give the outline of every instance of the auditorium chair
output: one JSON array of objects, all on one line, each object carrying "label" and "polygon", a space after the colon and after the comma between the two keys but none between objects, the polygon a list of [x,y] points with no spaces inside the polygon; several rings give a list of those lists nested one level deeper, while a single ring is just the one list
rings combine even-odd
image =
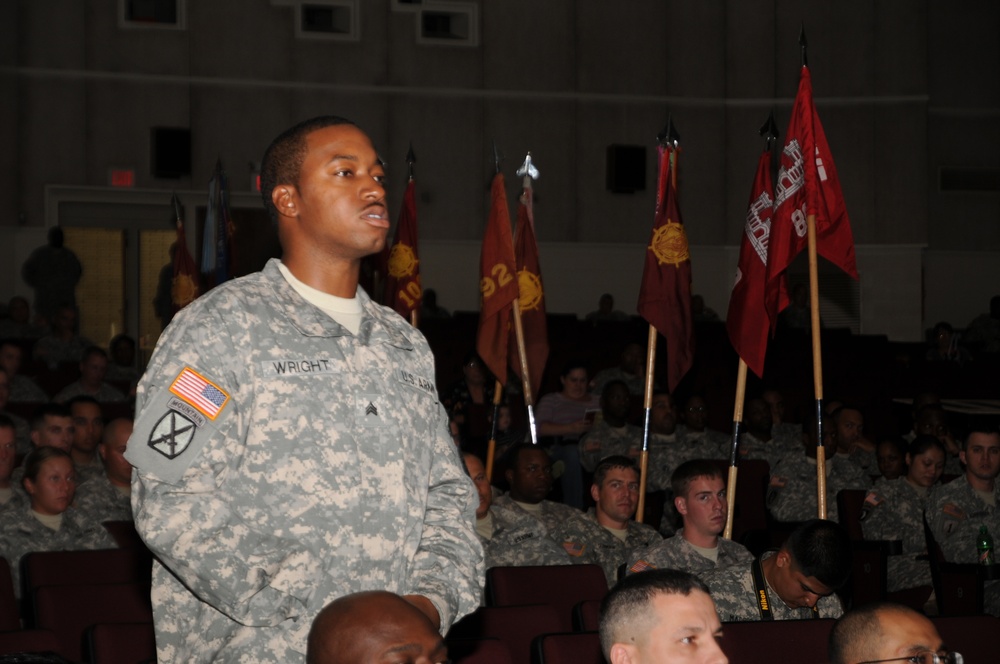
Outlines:
[{"label": "auditorium chair", "polygon": [[495,567],[488,570],[486,576],[486,596],[488,605],[497,607],[517,605],[545,604],[554,608],[560,624],[554,632],[568,632],[572,630],[573,609],[579,602],[587,600],[601,600],[608,592],[607,580],[601,566],[594,564],[576,565],[506,567]]},{"label": "auditorium chair", "polygon": [[471,639],[496,638],[506,645],[510,654],[511,664],[531,664],[532,642],[538,635],[565,631],[561,620],[557,617],[555,609],[548,605],[524,605],[526,606],[481,607],[452,626],[447,635],[448,643],[455,639]]},{"label": "auditorium chair", "polygon": [[536,637],[533,646],[533,664],[604,664],[604,660],[599,637],[596,631],[585,632],[546,634]]}]

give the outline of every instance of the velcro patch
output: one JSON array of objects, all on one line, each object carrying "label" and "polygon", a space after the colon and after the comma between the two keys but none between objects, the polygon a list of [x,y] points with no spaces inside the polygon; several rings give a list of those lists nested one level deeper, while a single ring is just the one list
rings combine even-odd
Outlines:
[{"label": "velcro patch", "polygon": [[564,541],[563,546],[567,553],[569,555],[573,557],[579,557],[583,555],[586,546],[582,543],[569,541]]},{"label": "velcro patch", "polygon": [[266,360],[261,362],[262,371],[264,375],[273,376],[295,376],[317,374],[325,374],[338,373],[332,361],[326,358],[301,358],[297,359]]},{"label": "velcro patch", "polygon": [[195,423],[184,415],[174,410],[168,410],[157,422],[153,427],[150,433],[147,446],[169,459],[174,459],[184,452],[193,441],[197,427]]},{"label": "velcro patch", "polygon": [[640,559],[629,568],[628,573],[636,573],[650,570],[658,568],[644,560]]},{"label": "velcro patch", "polygon": [[864,500],[865,504],[873,506],[877,506],[881,504],[885,500],[877,492],[873,491],[869,491],[866,495]]},{"label": "velcro patch", "polygon": [[946,503],[942,509],[943,513],[948,516],[958,520],[964,520],[966,517],[966,513],[957,505],[953,503]]},{"label": "velcro patch", "polygon": [[433,381],[404,370],[397,368],[394,372],[398,381],[405,385],[425,392],[436,397],[436,389]]},{"label": "velcro patch", "polygon": [[171,385],[169,391],[184,402],[189,404],[205,416],[214,421],[229,400],[229,395],[218,386],[189,367],[185,367]]},{"label": "velcro patch", "polygon": [[769,487],[778,488],[784,488],[787,483],[787,479],[779,476],[772,476],[769,481]]}]

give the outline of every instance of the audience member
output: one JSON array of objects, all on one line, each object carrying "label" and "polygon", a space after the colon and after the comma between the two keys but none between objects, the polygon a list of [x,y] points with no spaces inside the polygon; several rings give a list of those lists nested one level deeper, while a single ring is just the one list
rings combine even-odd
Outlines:
[{"label": "audience member", "polygon": [[10,299],[8,306],[8,317],[0,320],[0,339],[8,338],[13,339],[36,339],[42,336],[44,329],[30,322],[30,308],[26,298],[19,296],[15,296]]},{"label": "audience member", "polygon": [[135,340],[125,334],[118,334],[112,338],[109,344],[109,356],[110,361],[108,365],[105,380],[118,383],[127,383],[132,392],[140,376],[135,366],[136,345]]},{"label": "audience member", "polygon": [[721,618],[725,622],[738,621],[789,620],[815,618],[837,618],[844,612],[840,600],[833,593],[848,581],[852,565],[851,542],[844,528],[831,521],[815,519],[799,525],[777,552],[769,551],[749,564],[736,565],[706,573],[703,578],[710,588]]},{"label": "audience member", "polygon": [[772,470],[779,460],[800,448],[801,430],[793,437],[786,437],[778,438],[773,435],[774,428],[770,405],[762,397],[747,399],[745,410],[744,421],[745,428],[740,441],[738,450],[741,459],[758,459],[767,461]]},{"label": "audience member", "polygon": [[493,488],[488,480],[481,460],[473,453],[464,453],[463,458],[466,469],[476,487],[479,498],[479,504],[476,511],[476,530],[485,554],[486,569],[502,566],[562,565],[571,563],[562,544],[550,537],[547,527],[539,520],[520,510],[509,509],[493,504]]},{"label": "audience member", "polygon": [[444,308],[437,305],[437,295],[435,289],[425,289],[422,294],[422,298],[419,316],[421,320],[450,318],[450,313]]},{"label": "audience member", "polygon": [[22,276],[25,282],[34,289],[35,295],[34,307],[37,316],[48,321],[57,316],[58,308],[66,306],[75,308],[76,302],[75,289],[82,275],[82,267],[74,252],[64,246],[64,234],[62,229],[57,226],[49,229],[47,244],[34,250],[22,266]]},{"label": "audience member", "polygon": [[66,405],[71,415],[73,426],[73,437],[70,453],[74,463],[79,481],[84,482],[94,476],[103,474],[103,468],[97,452],[98,446],[102,438],[104,427],[104,417],[99,403],[91,397],[84,395],[73,397]]},{"label": "audience member", "polygon": [[605,384],[600,400],[602,417],[579,441],[579,451],[581,466],[589,472],[593,472],[601,459],[614,455],[621,455],[635,459],[639,456],[642,448],[642,429],[627,422],[627,418],[630,411],[630,392],[623,381],[614,380]]},{"label": "audience member", "polygon": [[693,294],[691,297],[691,307],[692,321],[696,323],[707,322],[718,322],[720,319],[717,313],[713,310],[705,305],[704,298],[701,294]]},{"label": "audience member", "polygon": [[103,464],[103,472],[87,481],[79,484],[76,503],[80,511],[87,514],[94,520],[100,523],[107,521],[132,521],[131,500],[131,480],[132,466],[124,457],[129,437],[134,429],[132,419],[119,418],[112,421],[104,428],[102,437],[98,446],[98,453]]},{"label": "audience member", "polygon": [[681,434],[688,441],[698,441],[705,452],[712,452],[711,456],[704,458],[729,458],[730,454],[731,442],[729,435],[708,428],[710,406],[703,396],[695,394],[689,397],[686,401],[682,410],[683,428],[678,427]]},{"label": "audience member", "polygon": [[865,505],[866,510],[862,523],[865,540],[902,540],[902,554],[888,556],[888,591],[893,592],[903,589],[931,585],[930,569],[926,558],[927,550],[923,527],[924,513],[930,492],[938,482],[944,467],[945,451],[939,440],[932,436],[920,435],[910,445],[906,456],[907,474],[895,480],[880,481],[866,494]]},{"label": "audience member", "polygon": [[940,403],[932,403],[921,406],[917,411],[914,422],[913,437],[910,438],[911,442],[917,435],[931,435],[937,437],[946,450],[945,472],[954,475],[958,475],[962,473],[959,457],[961,446],[952,435],[948,422],[947,413]]},{"label": "audience member", "polygon": [[947,322],[942,321],[935,324],[930,334],[929,347],[925,355],[925,359],[930,362],[950,362],[962,366],[966,364],[972,360],[971,352],[959,344],[959,335],[955,334],[953,327]]},{"label": "audience member", "polygon": [[676,570],[654,570],[643,574],[632,575],[622,580],[602,601],[599,632],[603,654],[609,664],[657,664],[662,663],[727,664],[728,660],[719,643],[722,633],[722,626],[708,587],[693,574]]},{"label": "audience member", "polygon": [[[947,561],[962,563],[978,562],[978,555],[976,545],[980,527],[985,526],[995,538],[1000,534],[1000,513],[997,509],[1000,487],[997,477],[1000,473],[1000,433],[994,420],[972,421],[960,458],[966,469],[963,475],[933,491],[928,499],[926,514],[931,530]],[[1000,581],[986,582],[984,600],[985,610],[992,615],[1000,616]]]},{"label": "audience member", "polygon": [[972,349],[980,353],[993,354],[1000,353],[1000,295],[995,295],[989,300],[989,312],[977,316],[966,328],[963,339]]},{"label": "audience member", "polygon": [[862,412],[857,408],[851,405],[837,405],[831,402],[831,408],[828,414],[829,429],[836,447],[836,453],[840,458],[849,460],[854,463],[867,474],[874,474],[877,469],[877,462],[875,456],[875,446],[863,437],[864,419]]},{"label": "audience member", "polygon": [[597,310],[589,313],[585,316],[585,320],[589,322],[620,321],[624,321],[628,320],[628,316],[623,312],[614,309],[614,299],[611,294],[605,293],[600,296]]},{"label": "audience member", "polygon": [[16,432],[16,437],[17,453],[23,455],[30,451],[30,429],[27,422],[22,418],[7,411],[7,406],[9,402],[10,390],[10,377],[4,369],[0,366],[0,414],[10,420],[15,428]]},{"label": "audience member", "polygon": [[600,398],[587,392],[588,378],[585,364],[573,358],[565,364],[560,374],[561,391],[543,396],[539,401],[535,410],[538,436],[553,438],[552,458],[563,462],[564,470],[560,480],[564,503],[579,508],[583,508],[583,488],[578,443],[580,436],[588,431],[593,423],[592,415],[600,410]]},{"label": "audience member", "polygon": [[313,622],[308,636],[306,662],[313,664],[448,664],[447,648],[441,636],[426,615],[399,595],[384,591],[365,591],[343,596],[333,601],[320,611]]},{"label": "audience member", "polygon": [[12,340],[0,340],[0,366],[7,374],[10,380],[10,395],[9,399],[11,403],[44,403],[49,401],[49,397],[41,387],[32,379],[20,373],[22,361],[22,347]]},{"label": "audience member", "polygon": [[45,363],[51,368],[55,368],[61,363],[76,363],[81,362],[85,351],[94,344],[77,334],[78,317],[76,307],[63,305],[58,308],[51,322],[51,332],[38,340],[33,347],[34,358]]},{"label": "audience member", "polygon": [[567,530],[567,525],[571,520],[580,518],[583,514],[577,509],[565,504],[551,501],[546,499],[553,485],[552,461],[545,449],[528,443],[514,445],[508,452],[506,478],[510,486],[509,492],[493,501],[495,506],[533,517],[542,523],[551,538],[563,546],[572,563],[591,562],[583,557],[587,552],[587,543],[573,538]]},{"label": "audience member", "polygon": [[57,448],[45,447],[34,450],[24,461],[23,487],[28,496],[28,506],[6,511],[0,527],[0,553],[10,564],[16,595],[20,592],[19,573],[21,557],[29,552],[40,551],[70,550],[115,548],[116,544],[99,522],[91,521],[72,506],[75,493],[75,472],[69,454]]},{"label": "audience member", "polygon": [[89,396],[101,403],[116,403],[125,401],[126,397],[121,391],[105,382],[108,365],[108,356],[104,350],[95,346],[91,346],[84,351],[83,358],[80,363],[80,379],[64,388],[56,394],[53,400],[60,403],[64,403],[75,397],[83,395]]},{"label": "audience member", "polygon": [[870,664],[876,662],[909,662],[913,664],[962,664],[961,656],[945,647],[933,623],[927,617],[908,607],[888,602],[876,602],[849,611],[838,620],[831,631],[829,639],[829,659],[831,664]]},{"label": "audience member", "polygon": [[[528,435],[525,430],[514,427],[511,405],[501,403],[497,410],[497,423],[495,433],[495,447],[494,458],[498,459],[504,456],[512,445],[525,441]],[[488,420],[492,428],[493,414],[491,409],[488,415]]]},{"label": "audience member", "polygon": [[51,403],[43,405],[36,410],[30,423],[31,427],[30,439],[34,448],[47,447],[55,447],[64,451],[69,454],[72,448],[74,430],[71,413],[65,405]]},{"label": "audience member", "polygon": [[446,391],[442,403],[451,418],[458,423],[463,442],[468,446],[464,449],[480,454],[484,452],[489,433],[488,413],[492,411],[495,385],[495,380],[486,368],[476,352],[472,351],[465,356],[462,363],[462,371],[463,377]]},{"label": "audience member", "polygon": [[876,450],[877,463],[881,478],[877,481],[894,480],[905,475],[907,471],[906,463],[907,443],[901,438],[894,437],[885,439],[878,443]]},{"label": "audience member", "polygon": [[811,311],[809,299],[809,286],[805,283],[798,283],[792,289],[789,305],[779,313],[777,326],[790,329],[811,330]]},{"label": "audience member", "polygon": [[765,402],[767,402],[771,410],[773,430],[772,428],[772,435],[776,438],[793,438],[798,436],[801,430],[801,425],[787,421],[785,403],[783,395],[776,389],[770,388],[763,391],[761,395]]},{"label": "audience member", "polygon": [[11,481],[17,456],[16,431],[13,421],[5,415],[0,414],[0,513],[17,504],[19,494],[13,491]]},{"label": "audience member", "polygon": [[596,505],[580,518],[567,523],[567,532],[571,533],[571,539],[588,543],[589,549],[583,553],[588,561],[598,564],[603,568],[610,588],[618,580],[619,570],[628,562],[634,551],[648,547],[663,540],[654,528],[633,520],[638,506],[639,490],[639,470],[634,460],[623,455],[612,455],[601,460],[596,467],[590,493]]},{"label": "audience member", "polygon": [[776,520],[792,522],[802,521],[816,517],[818,513],[817,494],[817,454],[819,449],[823,449],[825,456],[827,518],[835,522],[838,518],[836,495],[843,489],[868,489],[871,484],[870,477],[848,458],[834,454],[832,435],[826,436],[822,448],[816,446],[815,420],[808,420],[803,432],[799,451],[789,453],[776,464],[771,471],[767,495],[767,509]]},{"label": "audience member", "polygon": [[632,342],[627,344],[621,354],[620,365],[605,369],[598,372],[590,382],[590,394],[601,395],[605,386],[612,381],[619,381],[624,383],[632,396],[642,396],[645,392],[646,373],[645,360],[645,348],[640,344]]},{"label": "audience member", "polygon": [[673,536],[635,553],[630,560],[629,573],[642,572],[649,569],[679,569],[695,573],[753,561],[753,556],[742,544],[720,537],[725,528],[728,511],[726,487],[721,468],[714,462],[706,460],[691,460],[679,466],[672,476],[674,503],[684,525]]}]

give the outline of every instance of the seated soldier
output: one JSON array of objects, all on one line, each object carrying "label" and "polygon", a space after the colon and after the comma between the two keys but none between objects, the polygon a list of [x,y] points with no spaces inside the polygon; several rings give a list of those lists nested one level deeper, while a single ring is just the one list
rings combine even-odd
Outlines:
[{"label": "seated soldier", "polygon": [[38,340],[33,347],[33,354],[35,359],[47,363],[52,369],[62,363],[82,362],[85,350],[94,344],[77,334],[77,326],[78,318],[76,306],[64,305],[58,308],[51,322],[51,332]]},{"label": "seated soldier", "polygon": [[595,469],[591,493],[596,505],[580,518],[568,521],[565,532],[575,541],[585,542],[589,548],[583,556],[587,561],[602,565],[610,588],[618,579],[619,568],[623,567],[637,549],[643,549],[663,540],[654,528],[633,520],[638,505],[639,489],[639,469],[631,458],[620,455],[612,455],[601,460]]},{"label": "seated soldier", "polygon": [[386,591],[367,591],[350,594],[336,599],[322,609],[313,622],[308,636],[306,664],[375,664],[379,663],[410,664],[445,664],[449,662],[446,644],[427,616],[404,598]]},{"label": "seated soldier", "polygon": [[476,530],[485,554],[486,568],[506,566],[565,565],[571,562],[561,543],[551,539],[545,525],[522,511],[505,508],[493,504],[493,489],[488,480],[482,463],[478,457],[471,453],[464,453],[463,458],[466,468],[477,490],[479,502],[476,512]]},{"label": "seated soldier", "polygon": [[841,405],[831,409],[824,427],[828,426],[836,446],[836,453],[838,457],[849,460],[855,464],[866,474],[871,475],[877,472],[877,462],[875,456],[875,446],[863,437],[864,419],[862,412],[856,407],[849,405]]},{"label": "seated soldier", "polygon": [[642,446],[642,429],[627,422],[630,406],[630,394],[626,385],[622,381],[614,380],[605,385],[600,401],[602,412],[602,419],[580,438],[579,446],[581,465],[589,472],[594,472],[598,461],[611,455],[622,455],[634,458],[639,456]]},{"label": "seated soldier", "polygon": [[97,450],[103,434],[104,424],[103,414],[99,403],[90,396],[80,395],[70,400],[67,404],[73,423],[73,438],[70,452],[76,468],[79,482],[83,483],[96,476],[103,475],[104,471]]},{"label": "seated soldier", "polygon": [[645,352],[643,346],[634,342],[626,345],[621,354],[621,360],[619,366],[598,371],[590,383],[590,394],[602,395],[605,387],[610,381],[621,381],[626,385],[630,394],[634,396],[642,396],[645,392],[646,373],[645,368]]},{"label": "seated soldier", "polygon": [[[963,475],[933,491],[928,499],[926,517],[935,539],[948,562],[965,563],[980,562],[976,545],[981,527],[985,526],[995,539],[1000,531],[1000,483],[996,480],[1000,472],[1000,434],[995,420],[972,420],[960,457],[966,469]],[[992,615],[1000,616],[1000,581],[988,581],[984,587],[984,610]]]},{"label": "seated soldier", "polygon": [[683,425],[678,427],[679,436],[688,441],[697,441],[701,444],[704,451],[712,454],[701,458],[730,458],[731,436],[708,428],[709,413],[710,409],[707,401],[701,395],[693,395],[687,399],[682,410]]},{"label": "seated soldier", "polygon": [[722,629],[709,589],[698,577],[686,572],[675,570],[655,570],[623,579],[604,599],[601,608],[599,631],[602,651],[609,664],[652,664],[688,662],[694,664],[727,664],[728,660],[719,645]]},{"label": "seated soldier", "polygon": [[905,460],[907,449],[907,444],[902,438],[895,437],[884,439],[878,443],[876,450],[878,468],[881,476],[877,479],[875,483],[894,480],[906,475],[907,469]]},{"label": "seated soldier", "polygon": [[23,352],[21,346],[11,340],[0,340],[0,368],[6,372],[10,380],[10,392],[9,399],[10,403],[45,403],[49,401],[49,396],[34,380],[20,373]]},{"label": "seated soldier", "polygon": [[787,421],[784,398],[778,390],[771,388],[763,391],[761,395],[763,399],[767,402],[770,408],[772,417],[772,435],[777,438],[797,438],[801,429],[801,425]]},{"label": "seated soldier", "polygon": [[[790,453],[779,461],[772,469],[766,498],[768,511],[775,520],[792,522],[801,521],[816,517],[818,513],[817,496],[817,448],[815,440],[815,421],[808,417],[804,423],[801,447],[799,451]],[[848,458],[834,455],[833,435],[825,435],[823,448],[825,458],[827,519],[838,520],[836,495],[839,491],[845,489],[858,489],[867,490],[871,484],[870,477]]]},{"label": "seated soldier", "polygon": [[841,602],[833,593],[847,582],[852,566],[851,542],[845,530],[839,525],[830,521],[814,519],[799,526],[777,552],[769,551],[754,561],[704,573],[703,579],[710,588],[721,618],[724,622],[837,618],[843,613]]},{"label": "seated soldier", "polygon": [[959,455],[961,451],[961,446],[952,435],[948,422],[947,413],[940,403],[923,405],[918,409],[914,425],[914,435],[909,439],[911,443],[917,435],[931,435],[937,437],[947,451],[944,472],[950,475],[960,475],[963,471],[959,461]]},{"label": "seated soldier", "polygon": [[102,438],[98,448],[98,453],[103,463],[103,473],[78,485],[76,505],[80,511],[87,514],[95,521],[102,523],[106,521],[132,521],[131,502],[131,478],[132,466],[124,457],[129,437],[133,430],[133,423],[131,419],[119,418],[111,422],[104,428]]},{"label": "seated soldier", "polygon": [[741,459],[761,459],[767,461],[772,469],[781,458],[794,451],[798,451],[801,436],[777,438],[773,436],[773,423],[770,405],[762,398],[752,398],[747,401],[744,420],[744,432],[740,440],[739,453]]},{"label": "seated soldier", "polygon": [[876,602],[847,612],[834,625],[829,638],[829,660],[831,664],[863,664],[867,662],[910,662],[916,664],[962,664],[962,656],[946,648],[934,624],[928,618],[909,607],[888,602]]},{"label": "seated soldier", "polygon": [[680,465],[672,476],[674,503],[684,525],[674,536],[645,549],[637,551],[630,560],[629,573],[640,572],[650,569],[678,569],[696,573],[753,561],[753,555],[741,544],[719,537],[725,528],[728,511],[726,488],[721,468],[715,462],[704,460],[692,460]]},{"label": "seated soldier", "polygon": [[109,362],[105,380],[121,383],[128,383],[133,392],[140,376],[138,371],[135,367],[135,359],[136,347],[135,340],[125,334],[119,334],[112,338],[109,344]]},{"label": "seated soldier", "polygon": [[17,504],[21,495],[13,491],[11,481],[17,452],[15,439],[16,433],[14,423],[7,417],[0,413],[0,512]]},{"label": "seated soldier", "polygon": [[510,510],[520,515],[526,515],[536,519],[545,526],[550,538],[561,544],[569,556],[569,562],[577,564],[593,562],[584,557],[588,549],[586,542],[575,539],[577,532],[567,530],[567,522],[582,517],[582,512],[573,507],[545,499],[553,486],[552,460],[544,449],[529,443],[521,443],[512,447],[508,452],[506,476],[510,489],[508,493],[495,499],[494,506]]},{"label": "seated soldier", "polygon": [[16,441],[18,454],[25,455],[30,451],[30,429],[28,423],[24,419],[13,414],[6,410],[10,394],[10,376],[0,365],[0,414],[6,417],[12,422],[16,432]]},{"label": "seated soldier", "polygon": [[126,397],[121,391],[105,382],[108,364],[108,357],[104,350],[95,346],[91,346],[84,351],[83,358],[80,363],[80,379],[64,388],[57,393],[53,400],[59,403],[64,403],[77,396],[85,395],[91,397],[100,403],[116,403],[125,401]]},{"label": "seated soldier", "polygon": [[8,303],[7,318],[0,319],[0,338],[21,339],[37,339],[45,333],[43,328],[30,322],[30,306],[27,299],[21,296],[13,296]]}]

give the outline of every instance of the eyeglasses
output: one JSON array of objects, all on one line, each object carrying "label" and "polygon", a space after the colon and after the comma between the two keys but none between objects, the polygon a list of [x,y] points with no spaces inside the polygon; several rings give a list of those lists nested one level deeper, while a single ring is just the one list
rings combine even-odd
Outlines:
[{"label": "eyeglasses", "polygon": [[961,654],[954,652],[946,652],[948,653],[928,651],[907,657],[868,661],[859,664],[879,664],[885,662],[907,662],[911,664],[963,664],[964,660]]}]

